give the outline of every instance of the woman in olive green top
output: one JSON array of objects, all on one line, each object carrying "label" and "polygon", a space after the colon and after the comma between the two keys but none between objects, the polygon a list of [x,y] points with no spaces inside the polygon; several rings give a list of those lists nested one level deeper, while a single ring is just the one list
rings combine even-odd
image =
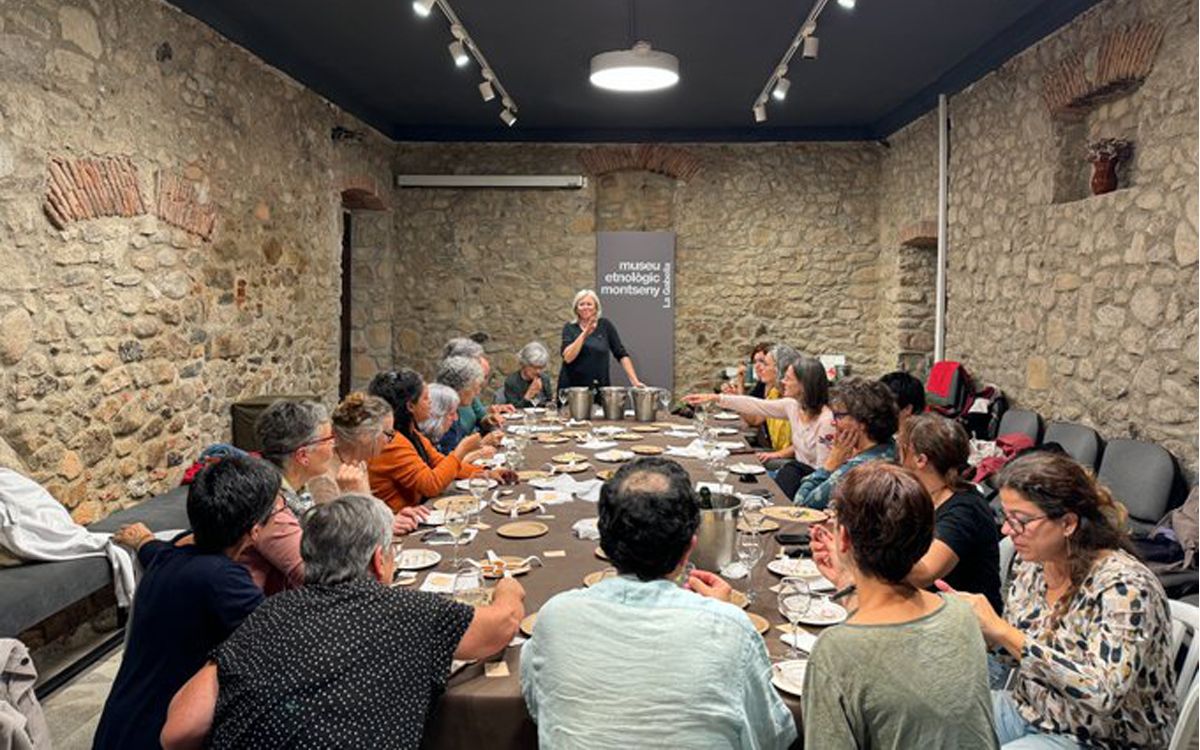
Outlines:
[{"label": "woman in olive green top", "polygon": [[508,376],[504,383],[504,403],[520,408],[551,404],[555,397],[551,390],[549,378],[544,372],[549,363],[549,352],[546,346],[537,340],[523,346],[518,355],[519,369]]},{"label": "woman in olive green top", "polygon": [[814,560],[830,580],[855,583],[857,590],[855,607],[846,623],[825,630],[812,649],[803,690],[805,743],[806,748],[996,748],[984,641],[969,606],[956,598],[927,592],[905,582],[913,565],[923,556],[933,539],[934,515],[929,495],[913,474],[892,464],[872,461],[847,472],[835,494],[836,514],[830,525],[814,526]]}]

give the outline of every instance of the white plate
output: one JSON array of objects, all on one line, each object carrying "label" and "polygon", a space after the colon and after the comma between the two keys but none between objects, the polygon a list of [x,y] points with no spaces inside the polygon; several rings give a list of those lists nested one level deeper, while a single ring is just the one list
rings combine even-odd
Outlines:
[{"label": "white plate", "polygon": [[593,428],[593,433],[604,435],[613,435],[622,433],[626,431],[623,427],[612,425],[606,425]]},{"label": "white plate", "polygon": [[822,575],[813,560],[809,558],[792,558],[785,557],[772,560],[767,566],[768,570],[782,576],[794,576],[813,579],[820,578],[824,580]]},{"label": "white plate", "polygon": [[[455,482],[455,487],[460,490],[469,491],[470,487],[469,483],[471,479],[462,479]],[[487,489],[490,490],[498,486],[499,483],[493,479],[488,479]]]},{"label": "white plate", "polygon": [[444,510],[432,509],[426,517],[420,521],[420,525],[425,526],[440,526],[444,524]]},{"label": "white plate", "polygon": [[738,414],[731,412],[719,412],[712,415],[713,419],[724,421],[732,421],[737,420],[740,418]]},{"label": "white plate", "polygon": [[742,475],[754,475],[766,473],[766,469],[761,465],[745,463],[732,464],[728,467],[729,471],[735,474]]},{"label": "white plate", "polygon": [[772,666],[772,684],[781,691],[800,697],[802,693],[805,674],[808,663],[806,659],[781,661]]},{"label": "white plate", "polygon": [[814,597],[808,611],[796,621],[801,624],[817,626],[829,626],[843,622],[848,616],[847,610],[841,606],[826,599]]},{"label": "white plate", "polygon": [[396,559],[396,570],[418,570],[435,566],[441,561],[442,557],[437,551],[419,548],[404,549]]},{"label": "white plate", "polygon": [[614,441],[598,441],[594,442],[582,442],[577,444],[577,448],[596,451],[601,451],[615,448],[618,444]]},{"label": "white plate", "polygon": [[738,429],[731,427],[716,426],[709,428],[712,433],[718,435],[732,435],[740,433]]},{"label": "white plate", "polygon": [[632,451],[618,450],[608,450],[596,454],[595,458],[601,461],[610,462],[618,462],[627,461],[632,459],[636,456]]},{"label": "white plate", "polygon": [[542,407],[529,407],[522,410],[527,414],[538,415],[544,414],[546,411],[546,409]]}]

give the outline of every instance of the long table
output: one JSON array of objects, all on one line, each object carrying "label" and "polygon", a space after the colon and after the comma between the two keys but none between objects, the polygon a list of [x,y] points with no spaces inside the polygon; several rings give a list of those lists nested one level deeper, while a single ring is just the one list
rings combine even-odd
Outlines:
[{"label": "long table", "polygon": [[[537,748],[537,730],[525,706],[519,683],[520,647],[510,646],[495,660],[504,659],[510,674],[504,677],[485,677],[483,663],[469,665],[449,680],[448,688],[427,725],[423,746],[430,748],[469,748],[476,747]],[[495,530],[512,519],[488,508],[481,512],[480,520],[491,528],[480,530],[472,543],[460,547],[459,556],[482,560],[489,549],[499,555],[540,556],[545,564],[517,578],[526,589],[525,614],[536,612],[552,595],[582,586],[585,575],[611,566],[595,554],[599,542],[578,539],[570,529],[577,520],[598,516],[597,503],[576,499],[568,503],[546,506],[546,513],[523,514],[519,520],[537,520],[549,526],[549,533],[535,539],[511,539],[500,537]],[[775,557],[780,547],[772,534],[764,534],[764,554],[751,579],[757,596],[748,610],[766,618],[773,626],[764,637],[772,657],[783,657],[788,650],[775,626],[785,622],[777,608],[776,595],[769,590],[780,578],[765,569],[768,561]],[[551,457],[568,450],[588,456],[592,469],[572,476],[580,480],[594,477],[597,470],[616,468],[619,464],[598,462],[591,451],[581,450],[573,440],[557,445],[543,445],[531,440],[526,452],[525,467],[537,468],[551,461]],[[739,491],[769,489],[774,504],[788,504],[788,500],[769,477],[760,474],[754,484],[745,483],[732,473],[725,481]],[[689,473],[694,482],[716,481],[702,460],[674,457]],[[685,446],[690,440],[669,437],[661,433],[643,433],[641,443],[663,446]],[[452,572],[452,547],[435,546],[444,558],[434,570]],[[800,700],[781,691],[782,697],[800,724]],[[515,497],[523,492],[532,500],[535,488],[523,483],[513,487]],[[636,423],[630,420],[614,422],[593,421],[594,426],[611,425],[631,427]],[[736,590],[746,590],[746,578],[729,581]],[[729,459],[757,463],[752,452]],[[782,524],[783,531],[804,529],[803,524]],[[545,551],[564,550],[565,557],[546,557]],[[406,543],[406,547],[421,546],[416,540]],[[619,443],[621,450],[638,443]],[[452,488],[445,494],[464,494]],[[417,582],[424,580],[424,570]]]}]

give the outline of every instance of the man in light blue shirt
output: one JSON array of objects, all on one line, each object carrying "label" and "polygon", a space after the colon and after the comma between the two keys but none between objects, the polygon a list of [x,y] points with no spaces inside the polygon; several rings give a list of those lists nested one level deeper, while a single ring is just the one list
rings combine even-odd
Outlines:
[{"label": "man in light blue shirt", "polygon": [[521,684],[527,707],[539,729],[539,746],[546,750],[561,748],[785,748],[798,736],[793,716],[771,685],[771,667],[765,645],[744,613],[729,602],[730,586],[712,573],[694,570],[685,589],[675,584],[695,544],[700,512],[688,475],[675,461],[659,458],[646,458],[623,466],[602,489],[598,510],[601,546],[620,574],[587,589],[564,592],[552,598],[540,610],[533,636],[524,645],[521,657]]}]

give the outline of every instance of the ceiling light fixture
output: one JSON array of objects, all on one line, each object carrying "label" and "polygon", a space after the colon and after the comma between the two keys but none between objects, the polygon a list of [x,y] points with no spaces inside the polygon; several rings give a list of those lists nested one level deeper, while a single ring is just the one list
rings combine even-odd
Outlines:
[{"label": "ceiling light fixture", "polygon": [[454,40],[447,46],[456,66],[464,67],[474,58],[482,73],[483,81],[478,84],[478,90],[483,101],[488,102],[500,95],[504,109],[500,115],[502,122],[511,127],[516,121],[517,106],[487,60],[482,51],[460,20],[450,4],[450,0],[414,0],[412,6],[416,14],[423,17],[430,15],[434,7],[439,8],[450,25],[450,31]]},{"label": "ceiling light fixture", "polygon": [[[817,20],[829,0],[815,0],[808,15],[764,85],[752,106],[752,113],[756,123],[766,122],[766,104],[769,97],[781,102],[785,99],[791,84],[790,80],[786,77],[788,73],[788,66],[796,53],[800,51],[805,59],[816,59],[819,49],[819,41],[816,36]],[[854,0],[837,0],[844,7],[854,7]]]},{"label": "ceiling light fixture", "polygon": [[592,56],[590,68],[590,82],[599,88],[622,92],[642,92],[660,90],[675,85],[679,80],[679,61],[674,55],[653,49],[647,41],[637,41],[631,49],[605,52]]},{"label": "ceiling light fixture", "polygon": [[454,62],[457,67],[464,67],[470,62],[470,58],[467,53],[462,41],[457,40],[450,43],[448,47],[451,56]]}]

